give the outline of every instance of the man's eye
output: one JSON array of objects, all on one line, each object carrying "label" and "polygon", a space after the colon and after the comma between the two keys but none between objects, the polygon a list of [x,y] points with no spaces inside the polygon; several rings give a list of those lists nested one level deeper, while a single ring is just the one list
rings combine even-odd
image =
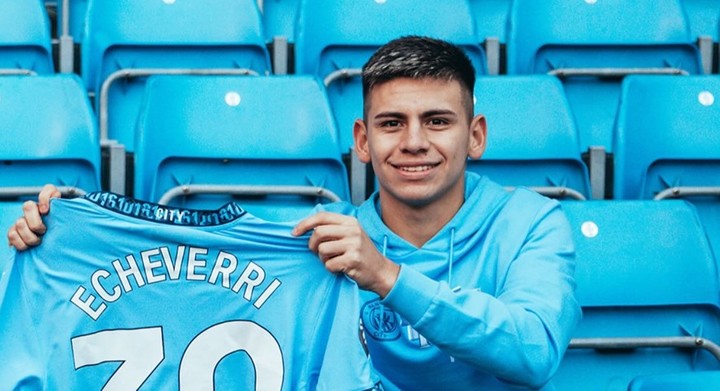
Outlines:
[{"label": "man's eye", "polygon": [[448,123],[446,120],[438,118],[435,118],[430,120],[430,124],[433,125],[437,126],[440,125],[444,125]]},{"label": "man's eye", "polygon": [[386,121],[382,123],[382,126],[385,127],[396,127],[400,125],[399,121],[391,120],[393,121]]}]

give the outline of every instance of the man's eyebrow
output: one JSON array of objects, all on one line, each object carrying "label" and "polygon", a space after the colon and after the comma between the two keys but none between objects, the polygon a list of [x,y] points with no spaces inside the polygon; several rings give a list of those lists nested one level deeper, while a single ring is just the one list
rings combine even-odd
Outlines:
[{"label": "man's eyebrow", "polygon": [[[455,116],[459,115],[454,111],[449,109],[432,109],[434,110],[429,110],[421,114],[422,117],[429,117],[441,115],[448,115]],[[402,112],[386,111],[388,112],[381,112],[376,114],[373,118],[405,118],[408,116]]]},{"label": "man's eyebrow", "polygon": [[381,112],[376,114],[373,118],[377,119],[378,118],[405,118],[408,116],[407,115],[401,112],[387,111],[385,112]]},{"label": "man's eyebrow", "polygon": [[458,115],[455,111],[447,109],[438,109],[434,110],[431,110],[427,111],[422,114],[422,117],[429,117],[441,115],[447,115],[456,116]]}]

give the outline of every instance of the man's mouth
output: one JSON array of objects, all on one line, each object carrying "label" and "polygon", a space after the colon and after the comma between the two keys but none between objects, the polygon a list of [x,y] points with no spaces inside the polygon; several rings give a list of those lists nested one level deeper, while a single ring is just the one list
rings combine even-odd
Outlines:
[{"label": "man's mouth", "polygon": [[416,166],[400,167],[400,170],[408,172],[420,172],[427,171],[433,168],[435,166],[427,165],[424,165],[420,166]]},{"label": "man's mouth", "polygon": [[434,164],[411,165],[394,165],[395,168],[403,172],[416,173],[428,171],[438,166],[440,164],[438,163]]}]

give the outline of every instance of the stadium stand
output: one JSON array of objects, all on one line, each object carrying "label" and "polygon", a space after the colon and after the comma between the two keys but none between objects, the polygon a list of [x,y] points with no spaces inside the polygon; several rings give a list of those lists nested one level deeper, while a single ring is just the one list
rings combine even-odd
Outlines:
[{"label": "stadium stand", "polygon": [[269,55],[264,41],[261,16],[254,0],[217,0],[210,2],[200,0],[164,1],[129,0],[120,2],[116,1],[89,0],[86,31],[82,43],[82,73],[88,90],[96,94],[95,104],[98,117],[101,142],[106,146],[123,146],[112,151],[111,163],[110,190],[125,194],[125,184],[118,179],[126,176],[123,149],[132,153],[134,149],[134,129],[147,76],[160,73],[201,74],[264,74],[270,71]]},{"label": "stadium stand", "polygon": [[544,75],[523,76],[485,76],[477,79],[475,89],[475,113],[485,115],[487,124],[488,142],[486,151],[481,159],[468,161],[468,169],[488,176],[502,185],[532,187],[541,193],[552,197],[584,199],[590,198],[590,188],[587,168],[580,158],[577,131],[561,84],[555,77]]},{"label": "stadium stand", "polygon": [[553,382],[557,390],[626,390],[631,380],[639,376],[720,369],[720,321],[718,269],[695,208],[681,199],[662,202],[648,200],[600,200],[596,201],[563,201],[563,207],[571,223],[577,253],[576,278],[577,285],[576,296],[583,309],[583,317]]},{"label": "stadium stand", "polygon": [[640,73],[665,74],[698,74],[703,72],[700,52],[691,35],[681,0],[634,1],[612,0],[595,1],[535,0],[517,0],[512,3],[507,34],[507,74],[550,73],[562,80],[580,132],[580,147],[583,152],[592,147],[601,147],[612,153],[612,129],[618,103],[620,80],[626,75]]},{"label": "stadium stand", "polygon": [[720,162],[720,100],[720,77],[712,75],[680,77],[635,75],[625,79],[622,86],[621,101],[615,133],[615,197],[619,199],[651,199],[684,198],[691,201],[700,211],[700,215],[716,253],[720,255]]},{"label": "stadium stand", "polygon": [[322,85],[312,76],[291,76],[257,77],[154,76],[149,79],[146,98],[138,125],[136,159],[135,192],[140,199],[193,208],[214,209],[234,198],[241,199],[240,204],[251,213],[269,220],[290,220],[306,215],[318,203],[349,198],[347,172],[341,158],[336,129]]},{"label": "stadium stand", "polygon": [[0,159],[2,163],[0,170],[0,181],[3,191],[9,192],[8,187],[37,187],[48,183],[91,191],[100,188],[100,150],[94,116],[79,78],[75,75],[49,75],[45,76],[0,76],[0,118],[3,130],[0,134]]},{"label": "stadium stand", "polygon": [[[44,184],[51,183],[59,187],[66,197],[100,189],[100,149],[94,115],[78,75],[40,75],[36,76],[0,76],[0,176],[0,223],[5,230],[22,214],[22,202],[27,199],[34,199]],[[0,245],[0,268],[9,255],[10,248]]]},{"label": "stadium stand", "polygon": [[0,3],[0,75],[7,74],[50,74],[54,72],[54,64],[52,56],[50,22],[43,0],[31,0],[17,1],[5,0]]},{"label": "stadium stand", "polygon": [[[720,285],[717,261],[720,251],[720,113],[718,108],[719,76],[697,76],[718,71],[717,45],[720,34],[720,2],[713,0],[577,0],[261,0],[262,14],[254,0],[0,0],[0,73],[40,76],[0,76],[0,225],[6,229],[19,217],[23,200],[35,197],[43,183],[57,184],[68,197],[100,189],[102,178],[110,181],[110,190],[125,193],[125,160],[112,158],[109,171],[100,171],[100,145],[136,154],[131,179],[136,198],[191,208],[215,208],[233,199],[257,216],[271,220],[291,220],[306,215],[318,203],[339,200],[363,201],[370,187],[363,175],[348,177],[344,159],[352,144],[351,125],[362,113],[359,70],[375,49],[392,38],[413,34],[429,35],[461,44],[469,53],[478,71],[475,108],[488,119],[488,149],[481,160],[469,162],[469,168],[508,186],[527,186],[561,200],[574,231],[577,248],[577,293],[585,315],[553,383],[558,390],[657,390],[720,389]],[[82,62],[69,67],[81,75],[50,75],[57,69],[68,71],[65,53],[53,46],[49,17],[43,4],[55,3],[58,15],[55,35],[69,37],[81,51]],[[264,74],[300,73],[292,76],[238,77],[223,74]],[[0,271],[12,249],[0,248]],[[612,154],[607,165],[594,147]],[[579,155],[591,150],[585,164]]]}]

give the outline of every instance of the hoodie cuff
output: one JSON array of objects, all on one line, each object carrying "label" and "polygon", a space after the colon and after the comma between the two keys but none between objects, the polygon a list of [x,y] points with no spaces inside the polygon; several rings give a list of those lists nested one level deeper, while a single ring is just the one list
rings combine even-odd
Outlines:
[{"label": "hoodie cuff", "polygon": [[395,284],[388,294],[381,302],[391,308],[399,314],[413,326],[423,317],[432,303],[433,298],[436,296],[440,283],[435,281],[412,268],[402,264]]}]

